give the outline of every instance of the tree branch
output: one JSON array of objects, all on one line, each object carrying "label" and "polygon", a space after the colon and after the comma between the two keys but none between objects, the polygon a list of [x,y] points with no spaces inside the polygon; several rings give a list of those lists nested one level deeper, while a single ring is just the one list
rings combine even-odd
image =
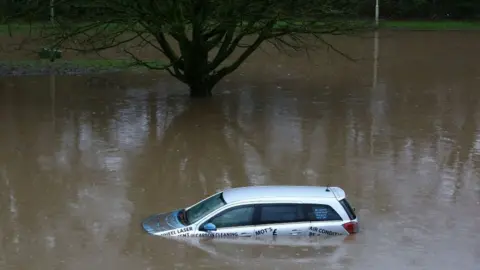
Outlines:
[{"label": "tree branch", "polygon": [[215,84],[219,82],[222,78],[231,73],[235,70],[260,46],[265,39],[264,35],[260,34],[253,43],[253,44],[248,47],[237,59],[234,63],[229,66],[223,68],[217,72],[216,72],[212,78],[213,83]]},{"label": "tree branch", "polygon": [[[277,49],[286,48],[296,50],[309,49],[312,43],[323,45],[349,59],[354,60],[327,41],[326,35],[344,35],[360,29],[359,23],[353,21],[351,16],[356,4],[354,0],[228,0],[139,0],[135,1],[119,0],[57,0],[59,10],[55,27],[49,24],[46,38],[51,45],[84,52],[97,52],[118,46],[127,47],[123,50],[139,65],[155,70],[164,69],[179,80],[186,82],[198,89],[208,88],[239,67],[256,50],[260,48],[263,42],[271,42]],[[139,59],[138,55],[128,49],[133,46],[140,47],[149,46],[162,53],[168,60],[168,65],[160,67]],[[24,8],[26,13],[48,14],[48,5],[40,5],[38,1],[27,1]],[[243,50],[233,63],[227,66],[220,66],[239,48]],[[82,9],[84,17],[79,17],[84,23],[74,22],[72,13]],[[248,37],[253,37],[253,42],[245,44]],[[173,45],[178,42],[179,53]],[[69,6],[69,13],[61,13]],[[210,53],[216,48],[216,53]]]}]

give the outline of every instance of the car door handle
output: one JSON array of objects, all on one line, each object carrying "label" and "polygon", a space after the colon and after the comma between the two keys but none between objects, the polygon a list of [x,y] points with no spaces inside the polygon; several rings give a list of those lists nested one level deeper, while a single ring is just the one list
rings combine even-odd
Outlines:
[{"label": "car door handle", "polygon": [[243,237],[248,237],[252,236],[252,233],[240,233],[240,236]]}]

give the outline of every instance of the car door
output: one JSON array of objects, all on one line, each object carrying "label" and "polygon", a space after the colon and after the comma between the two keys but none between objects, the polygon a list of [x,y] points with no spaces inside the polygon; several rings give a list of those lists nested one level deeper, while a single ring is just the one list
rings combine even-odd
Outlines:
[{"label": "car door", "polygon": [[241,237],[250,237],[254,235],[254,228],[253,219],[254,215],[255,207],[254,205],[244,205],[240,206],[235,206],[227,209],[217,214],[205,222],[200,226],[199,230],[202,231],[205,224],[210,223],[214,224],[216,227],[216,231],[210,231],[211,236],[220,238]]},{"label": "car door", "polygon": [[329,205],[325,204],[307,204],[306,207],[308,217],[310,221],[311,225],[309,229],[309,235],[312,236],[323,235],[327,236],[344,235],[345,231],[342,226],[343,220],[339,214]]},{"label": "car door", "polygon": [[256,236],[272,235],[273,236],[279,235],[280,236],[303,236],[308,235],[308,230],[310,226],[310,222],[307,217],[303,204],[299,203],[272,203],[270,204],[259,204],[257,205],[255,233]]}]

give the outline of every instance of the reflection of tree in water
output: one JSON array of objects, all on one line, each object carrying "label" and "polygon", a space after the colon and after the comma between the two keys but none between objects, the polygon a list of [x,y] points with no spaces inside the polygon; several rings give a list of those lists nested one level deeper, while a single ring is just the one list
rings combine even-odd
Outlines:
[{"label": "reflection of tree in water", "polygon": [[[351,194],[361,195],[364,186],[370,186],[364,181],[378,181],[378,178],[358,180],[351,166],[358,166],[352,158],[353,149],[359,145],[346,142],[350,135],[348,112],[349,104],[344,103],[345,93],[324,96],[316,102],[311,102],[310,92],[298,100],[290,98],[288,92],[264,90],[260,91],[244,91],[243,94],[219,97],[210,101],[188,104],[185,111],[172,119],[160,142],[155,141],[157,128],[170,120],[158,118],[158,114],[168,118],[169,113],[152,113],[162,108],[157,108],[159,102],[149,102],[149,129],[152,136],[145,146],[145,151],[135,164],[137,179],[145,177],[143,187],[159,191],[153,194],[149,192],[145,196],[155,196],[144,199],[145,203],[158,205],[159,196],[166,202],[176,194],[184,198],[193,197],[199,199],[220,189],[230,186],[258,184],[308,184],[319,185],[326,184],[342,186]],[[178,103],[178,100],[163,105],[168,109]],[[259,167],[260,172],[249,170],[253,166]],[[375,189],[383,189],[382,184],[377,182]],[[195,199],[184,199],[185,203],[193,203]],[[365,129],[361,121],[356,128]],[[263,182],[257,178],[266,178]],[[384,197],[381,202],[386,203]]]},{"label": "reflection of tree in water", "polygon": [[[265,90],[259,91],[246,91],[237,96],[224,97],[198,104],[193,104],[182,114],[174,119],[165,132],[162,141],[157,145],[150,140],[145,157],[159,157],[153,166],[150,160],[140,160],[139,171],[152,171],[159,183],[154,189],[171,194],[174,188],[182,190],[176,194],[185,194],[195,187],[203,190],[204,194],[195,196],[199,198],[214,191],[209,186],[223,188],[230,184],[218,185],[218,180],[226,174],[233,185],[241,185],[258,184],[255,178],[262,177],[268,178],[261,184],[334,185],[342,186],[351,194],[361,195],[365,186],[370,186],[370,180],[377,190],[384,188],[382,183],[377,183],[378,177],[370,178],[370,172],[366,171],[360,182],[352,166],[357,167],[355,157],[360,158],[363,154],[356,150],[363,141],[351,144],[347,140],[351,139],[351,128],[356,129],[356,134],[369,128],[361,121],[355,121],[357,126],[351,125],[349,116],[350,104],[344,103],[347,93],[320,94],[317,102],[311,102],[311,92],[298,99],[292,99],[287,92]],[[249,171],[247,168],[256,165],[263,173]],[[386,198],[381,198],[382,206],[388,203]],[[147,200],[153,203],[157,198]],[[376,197],[377,192],[369,195]],[[258,160],[252,157],[258,155]]]},{"label": "reflection of tree in water", "polygon": [[[297,184],[304,184],[306,165],[316,168],[318,164],[309,164],[312,153],[317,151],[309,145],[317,139],[311,136],[321,116],[314,106],[307,107],[302,104],[289,107],[287,113],[278,117],[300,119],[300,125],[291,128],[300,130],[300,138],[294,138],[301,141],[300,149],[295,149],[299,156],[293,156],[276,150],[283,146],[272,140],[273,135],[283,136],[283,134],[271,134],[277,120],[272,118],[272,110],[279,106],[277,98],[273,98],[263,91],[255,92],[247,91],[246,96],[240,97],[234,95],[215,98],[210,101],[198,101],[186,105],[187,109],[173,118],[166,129],[160,142],[156,141],[158,127],[169,121],[171,113],[152,113],[158,110],[162,111],[157,102],[148,102],[149,126],[150,140],[145,146],[145,151],[139,160],[137,169],[149,177],[148,182],[154,177],[159,184],[156,189],[171,192],[172,188],[182,189],[179,194],[187,192],[186,188],[197,187],[207,193],[213,192],[212,186],[223,188],[230,185],[236,186],[254,184],[257,176],[247,171],[246,166],[259,165],[269,172],[268,183]],[[178,100],[171,100],[163,105],[166,111],[178,104]],[[259,158],[259,164],[252,164],[252,153],[247,152],[249,146]],[[301,114],[310,114],[314,119],[303,118]],[[224,180],[222,184],[217,183]]]},{"label": "reflection of tree in water", "polygon": [[[192,204],[217,191],[231,186],[248,185],[249,180],[245,171],[243,156],[242,152],[238,150],[235,141],[237,135],[226,132],[227,118],[231,116],[223,110],[227,102],[224,97],[215,97],[210,100],[198,100],[190,102],[182,97],[159,98],[156,92],[149,92],[148,97],[148,104],[145,112],[148,116],[147,127],[148,139],[142,147],[141,153],[130,166],[131,170],[132,186],[129,197],[136,201],[136,212],[132,219],[139,221],[152,213],[166,211]],[[170,244],[170,252],[155,255],[155,261],[177,261],[194,260],[191,249],[187,258],[186,250],[180,246]],[[138,244],[138,237],[137,233],[130,233],[125,247],[129,250],[143,250]],[[138,222],[134,222],[129,225],[132,232],[137,232],[140,228]],[[146,190],[140,193],[134,191]]]},{"label": "reflection of tree in water", "polygon": [[[185,110],[174,117],[163,132],[162,138],[158,141],[154,140],[159,125],[167,121],[170,117],[169,113],[162,112],[164,119],[157,119],[158,113],[152,113],[158,111],[157,102],[150,100],[148,110],[149,114],[148,126],[150,138],[144,146],[143,156],[148,157],[148,160],[139,156],[137,169],[141,171],[147,177],[146,182],[157,182],[159,189],[170,194],[184,194],[190,190],[202,191],[202,195],[198,194],[194,197],[201,196],[215,192],[217,188],[221,189],[234,185],[247,185],[249,180],[245,172],[242,152],[235,148],[235,134],[226,133],[227,118],[232,116],[226,114],[223,110],[224,101],[220,98],[213,98],[212,100],[196,101],[186,105]],[[167,108],[175,105],[179,100],[167,102]],[[150,99],[154,98],[151,93]]]}]

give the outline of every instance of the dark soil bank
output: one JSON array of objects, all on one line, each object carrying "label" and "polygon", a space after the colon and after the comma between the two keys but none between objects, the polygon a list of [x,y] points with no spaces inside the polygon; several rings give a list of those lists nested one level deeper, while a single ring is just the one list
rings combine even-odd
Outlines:
[{"label": "dark soil bank", "polygon": [[15,76],[38,75],[54,74],[63,75],[70,75],[89,74],[94,73],[117,72],[121,71],[126,69],[125,68],[117,67],[98,67],[78,66],[65,64],[61,65],[16,65],[12,64],[0,63],[0,76]]}]

